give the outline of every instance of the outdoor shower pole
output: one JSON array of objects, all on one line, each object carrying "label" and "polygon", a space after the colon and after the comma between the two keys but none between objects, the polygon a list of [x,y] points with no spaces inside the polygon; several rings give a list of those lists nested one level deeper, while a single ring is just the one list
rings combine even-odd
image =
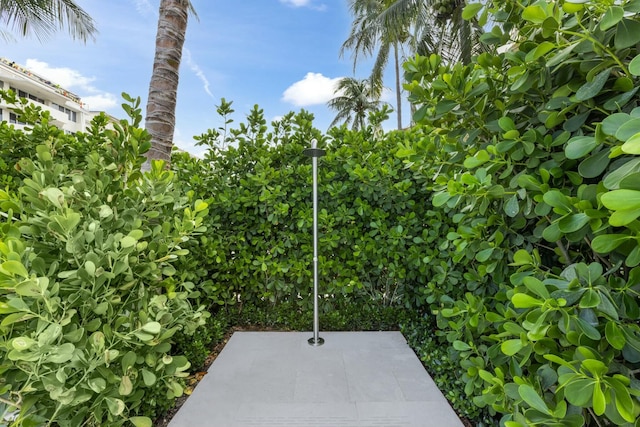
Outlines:
[{"label": "outdoor shower pole", "polygon": [[308,343],[313,346],[319,346],[324,343],[324,339],[319,336],[319,324],[318,301],[318,201],[317,178],[317,168],[318,158],[326,154],[325,150],[317,149],[317,140],[313,138],[311,148],[305,149],[303,154],[312,158],[313,197],[313,274],[314,296],[314,317],[313,321],[314,325],[313,337],[308,340]]}]

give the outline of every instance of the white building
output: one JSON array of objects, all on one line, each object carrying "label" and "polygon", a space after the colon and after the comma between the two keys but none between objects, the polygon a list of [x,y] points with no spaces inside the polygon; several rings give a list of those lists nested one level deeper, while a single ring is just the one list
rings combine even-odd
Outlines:
[{"label": "white building", "polygon": [[[20,98],[27,98],[44,110],[49,111],[51,116],[51,124],[63,129],[68,133],[74,133],[78,131],[84,131],[93,117],[99,113],[86,110],[78,96],[43,77],[36,74],[17,64],[4,58],[0,58],[0,89],[7,90],[12,89]],[[18,121],[17,115],[11,111],[11,106],[4,101],[0,99],[0,121],[6,121],[14,125],[18,128],[24,125]]]}]

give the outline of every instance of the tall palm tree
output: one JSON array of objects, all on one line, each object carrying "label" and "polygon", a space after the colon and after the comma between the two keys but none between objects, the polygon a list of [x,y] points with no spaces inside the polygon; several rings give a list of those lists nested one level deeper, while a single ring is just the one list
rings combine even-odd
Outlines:
[{"label": "tall palm tree", "polygon": [[433,53],[438,53],[448,62],[461,62],[468,65],[471,61],[472,54],[483,51],[485,47],[479,41],[480,35],[484,32],[475,20],[469,21],[462,18],[462,10],[466,4],[466,0],[396,0],[381,13],[380,19],[386,22],[391,26],[404,26],[409,25],[413,30],[413,51],[423,55]]},{"label": "tall palm tree", "polygon": [[160,159],[170,163],[171,152],[175,127],[175,112],[179,79],[179,70],[186,33],[189,12],[196,15],[190,0],[161,0],[160,3],[153,69],[149,87],[145,120],[145,127],[151,136],[151,148],[147,154],[148,159]]},{"label": "tall palm tree", "polygon": [[[94,39],[97,30],[93,19],[80,7],[72,0],[0,0],[0,21],[4,27],[23,37],[33,34],[41,41],[50,36],[55,31],[66,27],[70,35],[75,39],[79,39],[85,42],[89,39]],[[6,39],[11,39],[11,34],[4,29],[0,29],[0,35]]]},{"label": "tall palm tree", "polygon": [[341,79],[338,83],[335,92],[336,96],[328,102],[328,106],[337,112],[336,116],[329,127],[333,127],[343,121],[347,126],[352,123],[352,130],[364,129],[369,112],[376,111],[382,103],[374,94],[374,90],[369,79],[358,79],[347,77]]},{"label": "tall palm tree", "polygon": [[393,0],[350,0],[350,10],[354,19],[348,38],[343,44],[340,51],[340,57],[348,50],[352,51],[354,62],[354,72],[357,64],[360,53],[366,57],[375,56],[375,61],[370,77],[373,95],[380,98],[383,88],[383,79],[391,51],[393,52],[395,75],[396,109],[398,130],[402,128],[402,102],[400,78],[400,54],[401,46],[409,39],[408,26],[400,25],[380,18],[384,11],[393,4]]}]

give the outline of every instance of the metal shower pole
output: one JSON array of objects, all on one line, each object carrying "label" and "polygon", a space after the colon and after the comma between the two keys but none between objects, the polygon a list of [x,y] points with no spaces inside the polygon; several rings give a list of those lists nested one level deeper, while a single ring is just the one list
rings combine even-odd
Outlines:
[{"label": "metal shower pole", "polygon": [[317,149],[317,140],[313,138],[311,148],[305,149],[302,154],[312,158],[313,193],[313,273],[314,295],[314,326],[313,337],[308,340],[308,343],[313,346],[319,346],[324,343],[324,339],[319,336],[319,324],[318,301],[318,201],[317,178],[317,168],[318,158],[326,154],[325,150]]}]

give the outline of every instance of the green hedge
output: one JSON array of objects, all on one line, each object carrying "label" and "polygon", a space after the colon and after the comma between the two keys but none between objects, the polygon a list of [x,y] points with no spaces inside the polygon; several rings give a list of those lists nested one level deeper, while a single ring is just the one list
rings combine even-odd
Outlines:
[{"label": "green hedge", "polygon": [[421,181],[424,191],[433,191],[432,205],[458,225],[449,233],[440,235],[443,247],[456,246],[459,255],[454,270],[472,285],[464,297],[444,297],[431,307],[437,316],[439,335],[450,344],[450,357],[461,360],[467,392],[476,404],[502,415],[501,424],[510,427],[533,425],[579,426],[584,425],[635,425],[640,413],[640,384],[636,377],[640,354],[638,290],[640,275],[638,158],[640,129],[637,91],[640,73],[640,6],[637,0],[618,4],[521,2],[467,5],[465,15],[491,16],[497,25],[482,40],[503,48],[504,54],[480,54],[470,66],[442,64],[438,56],[418,57],[404,65],[411,99],[418,107],[414,118],[423,125],[424,138],[404,146],[399,153]]},{"label": "green hedge", "polygon": [[[314,137],[328,153],[319,160],[319,231],[321,292],[324,310],[330,310],[333,298],[366,301],[374,300],[383,305],[417,306],[425,298],[420,289],[444,281],[444,274],[431,279],[425,273],[429,255],[446,258],[433,244],[435,233],[424,226],[433,219],[425,215],[424,195],[417,191],[413,173],[404,167],[396,154],[400,142],[415,138],[412,133],[395,133],[376,139],[371,133],[358,133],[336,128],[326,137],[312,127],[311,116],[304,112],[287,115],[268,132],[261,110],[255,107],[245,123],[223,135],[216,131],[201,138],[211,147],[202,162],[183,154],[174,155],[172,165],[185,183],[200,198],[208,198],[211,215],[207,227],[213,231],[200,239],[197,251],[204,264],[200,275],[211,278],[204,290],[211,301],[220,304],[244,302],[293,302],[308,307],[312,304],[312,249],[311,160],[302,154]],[[223,150],[215,145],[221,138],[231,145]]]},{"label": "green hedge", "polygon": [[[195,304],[198,294],[194,283],[181,281],[178,259],[186,255],[189,240],[206,230],[201,224],[208,206],[177,189],[174,174],[163,169],[162,163],[154,163],[150,172],[141,175],[140,169],[150,136],[140,128],[139,101],[126,97],[125,109],[131,114],[131,120],[110,124],[105,115],[96,118],[87,132],[69,136],[49,124],[49,116],[32,105],[15,110],[29,127],[22,132],[3,122],[0,126],[3,159],[13,164],[1,175],[7,187],[0,192],[0,423],[18,426],[55,425],[66,426],[93,425],[122,425],[151,426],[151,420],[184,391],[182,382],[190,366],[188,359],[172,351],[174,333],[193,335],[210,314]],[[15,101],[12,94],[3,94],[9,102]]]}]

